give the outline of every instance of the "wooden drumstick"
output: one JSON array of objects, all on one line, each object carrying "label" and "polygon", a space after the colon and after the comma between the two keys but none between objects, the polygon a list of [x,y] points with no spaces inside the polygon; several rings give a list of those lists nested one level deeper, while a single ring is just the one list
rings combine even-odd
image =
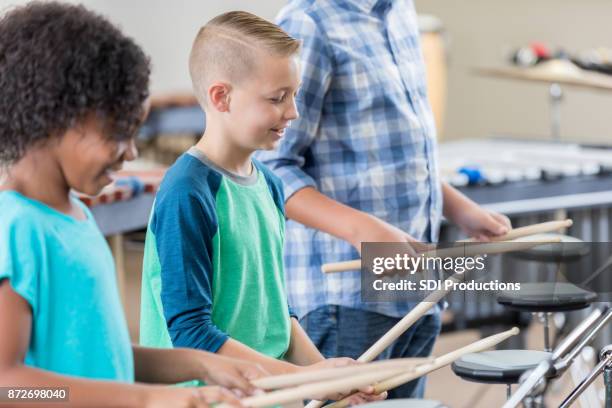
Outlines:
[{"label": "wooden drumstick", "polygon": [[426,257],[453,258],[489,254],[498,254],[524,250],[545,244],[561,242],[561,237],[548,237],[544,239],[540,236],[526,236],[510,241],[500,241],[489,243],[472,243],[461,245],[456,247],[437,249],[428,251],[422,254]]},{"label": "wooden drumstick", "polygon": [[[364,362],[368,362],[374,359],[409,328],[430,309],[436,305],[438,301],[446,295],[450,290],[451,284],[448,289],[441,289],[431,293],[422,301],[418,304],[367,350],[359,357],[357,361]],[[306,405],[306,408],[319,408],[323,406],[324,402],[313,400]],[[447,279],[456,282],[463,280],[464,275],[459,274],[455,274]],[[446,287],[446,284],[441,287]]]},{"label": "wooden drumstick", "polygon": [[327,263],[322,265],[322,270],[324,273],[328,273],[343,272],[348,271],[357,270],[361,269],[361,259],[357,259],[355,260],[343,261],[339,262]]},{"label": "wooden drumstick", "polygon": [[[573,221],[569,219],[558,221],[553,221],[530,225],[513,229],[501,236],[491,237],[491,241],[503,241],[512,240],[526,236],[550,232],[557,231],[561,229],[568,228],[573,225]],[[472,238],[458,241],[456,242],[476,242],[476,240]]]},{"label": "wooden drumstick", "polygon": [[[450,290],[453,285],[448,285],[449,289],[440,289],[431,293],[422,301],[413,308],[398,322],[359,357],[357,361],[364,362],[368,362],[373,360],[405,332],[430,309],[436,305]],[[456,282],[460,282],[464,276],[459,274],[455,274],[447,279]],[[445,288],[446,284],[441,286]]]},{"label": "wooden drumstick", "polygon": [[254,386],[260,389],[265,390],[276,389],[295,386],[303,384],[345,377],[361,373],[365,373],[383,369],[410,369],[423,364],[432,363],[435,359],[429,358],[406,358],[378,361],[366,364],[362,364],[314,370],[301,373],[278,375],[265,377],[250,381]]},{"label": "wooden drumstick", "polygon": [[[491,348],[511,337],[517,335],[520,331],[517,327],[513,327],[512,329],[490,336],[436,358],[428,369],[426,364],[415,369],[422,373],[420,376],[452,363],[456,360],[467,354],[480,352]],[[408,375],[401,374],[396,377],[377,384],[375,388],[376,394],[396,387],[419,377],[408,377]]]},{"label": "wooden drumstick", "polygon": [[288,388],[242,399],[241,403],[246,406],[255,408],[272,406],[310,398],[316,395],[324,395],[341,392],[348,392],[390,378],[397,376],[415,368],[413,367],[407,369],[396,368],[390,369],[378,370],[374,372],[362,373],[338,379],[324,381],[300,385],[296,387]]},{"label": "wooden drumstick", "polygon": [[[531,239],[530,236],[523,236],[515,240],[505,241],[498,241],[490,243],[477,243],[466,245],[467,243],[454,247],[429,250],[418,255],[428,257],[456,257],[490,254],[497,254],[527,249],[547,243],[557,243],[561,241],[561,237],[553,237],[545,239],[535,236]],[[322,268],[322,272],[329,273],[341,272],[358,269],[361,269],[361,259],[334,263],[323,264]]]},{"label": "wooden drumstick", "polygon": [[[514,328],[480,340],[456,350],[436,358],[433,363],[416,367],[412,372],[402,373],[396,376],[382,381],[374,385],[376,394],[395,388],[447,365],[467,354],[480,352],[493,347],[506,339],[519,333],[519,329],[515,326]],[[329,405],[325,408],[343,408],[348,406],[348,400],[350,397],[344,399]]]}]

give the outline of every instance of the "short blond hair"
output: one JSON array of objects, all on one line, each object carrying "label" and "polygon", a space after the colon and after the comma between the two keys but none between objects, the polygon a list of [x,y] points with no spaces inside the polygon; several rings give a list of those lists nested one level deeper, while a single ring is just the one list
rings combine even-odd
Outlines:
[{"label": "short blond hair", "polygon": [[192,47],[189,60],[189,70],[195,94],[201,105],[205,105],[207,90],[211,83],[218,80],[224,80],[236,83],[242,80],[256,68],[257,51],[264,51],[279,57],[287,57],[297,53],[300,48],[301,43],[289,35],[278,26],[264,19],[245,11],[232,11],[219,15],[211,20],[199,30]]}]

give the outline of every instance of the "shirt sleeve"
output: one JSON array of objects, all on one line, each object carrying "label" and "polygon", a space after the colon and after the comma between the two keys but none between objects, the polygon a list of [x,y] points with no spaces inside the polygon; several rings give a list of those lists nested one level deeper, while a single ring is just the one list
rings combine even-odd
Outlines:
[{"label": "shirt sleeve", "polygon": [[187,186],[182,188],[178,185],[168,192],[157,202],[152,222],[161,271],[161,299],[167,327],[173,346],[194,348],[215,353],[228,340],[228,335],[218,328],[212,321],[212,285],[213,281],[212,242],[218,225],[214,211],[214,200],[213,196],[201,198]]},{"label": "shirt sleeve", "polygon": [[0,226],[0,280],[8,279],[13,290],[20,296],[27,301],[35,315],[38,309],[38,291],[41,269],[46,263],[40,260],[45,255],[44,240],[44,234],[26,219],[20,219]]},{"label": "shirt sleeve", "polygon": [[315,139],[319,128],[325,97],[330,85],[332,74],[332,55],[325,35],[312,18],[304,13],[295,13],[280,19],[278,23],[288,34],[302,41],[301,58],[301,87],[298,93],[296,100],[300,117],[292,121],[277,149],[273,151],[259,151],[256,157],[273,170],[283,181],[284,185],[285,199],[289,199],[294,193],[305,187],[317,187],[314,179],[303,170],[309,148]]}]

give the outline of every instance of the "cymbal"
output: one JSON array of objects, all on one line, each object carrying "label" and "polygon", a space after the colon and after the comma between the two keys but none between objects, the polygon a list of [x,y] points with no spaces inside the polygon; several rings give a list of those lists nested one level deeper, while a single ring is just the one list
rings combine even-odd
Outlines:
[{"label": "cymbal", "polygon": [[476,68],[476,73],[480,75],[502,78],[551,83],[595,89],[612,91],[612,76],[588,71],[581,69],[570,61],[556,59],[540,63],[535,66],[526,68],[516,67],[504,67]]}]

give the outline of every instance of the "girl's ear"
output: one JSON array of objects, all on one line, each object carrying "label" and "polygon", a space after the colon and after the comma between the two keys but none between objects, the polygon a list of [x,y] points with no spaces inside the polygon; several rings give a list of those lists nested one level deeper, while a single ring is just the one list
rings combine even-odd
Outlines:
[{"label": "girl's ear", "polygon": [[148,116],[150,112],[151,108],[151,96],[149,96],[143,103],[143,112],[141,120],[141,123],[144,123]]},{"label": "girl's ear", "polygon": [[230,95],[231,89],[231,85],[224,82],[214,82],[208,89],[208,101],[212,108],[213,108],[220,112],[225,112],[229,111]]}]

